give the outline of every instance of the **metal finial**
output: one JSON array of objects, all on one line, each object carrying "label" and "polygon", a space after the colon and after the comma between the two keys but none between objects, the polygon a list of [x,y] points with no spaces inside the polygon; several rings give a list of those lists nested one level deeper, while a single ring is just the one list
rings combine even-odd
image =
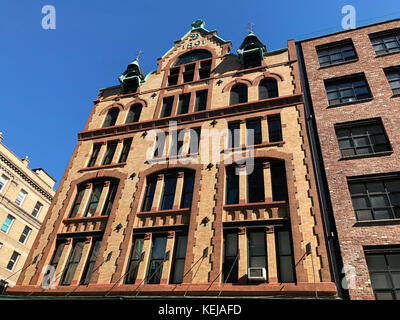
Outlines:
[{"label": "metal finial", "polygon": [[249,24],[248,22],[249,26],[249,30],[248,28],[249,32],[249,33],[253,33],[253,28],[255,25],[255,24],[250,22]]},{"label": "metal finial", "polygon": [[136,59],[134,60],[139,60],[139,58],[143,52],[144,51],[140,50],[137,52]]}]

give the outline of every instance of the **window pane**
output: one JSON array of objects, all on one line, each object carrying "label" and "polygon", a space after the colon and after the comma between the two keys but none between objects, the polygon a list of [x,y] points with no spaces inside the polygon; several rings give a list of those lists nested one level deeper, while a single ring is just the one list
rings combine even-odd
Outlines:
[{"label": "window pane", "polygon": [[375,208],[376,207],[385,207],[389,205],[388,199],[387,199],[386,195],[381,195],[377,196],[370,196],[371,206]]},{"label": "window pane", "polygon": [[262,255],[264,256],[266,254],[265,243],[265,233],[263,232],[250,232],[249,235],[249,248],[250,254],[251,256]]},{"label": "window pane", "polygon": [[389,219],[393,218],[392,217],[391,212],[389,209],[380,209],[378,210],[374,210],[374,215],[376,220]]},{"label": "window pane", "polygon": [[370,210],[356,210],[357,219],[360,221],[369,220],[373,220],[372,211]]},{"label": "window pane", "polygon": [[366,184],[367,188],[369,193],[375,193],[373,192],[381,193],[385,191],[385,189],[383,183],[383,182],[378,181],[376,182],[370,182]]},{"label": "window pane", "polygon": [[379,273],[373,272],[375,273],[370,274],[371,280],[371,282],[373,289],[387,289],[391,288],[391,283],[389,277],[390,276],[386,273]]},{"label": "window pane", "polygon": [[376,301],[377,300],[394,300],[393,297],[392,293],[390,292],[375,292]]},{"label": "window pane", "polygon": [[368,199],[365,195],[365,197],[358,197],[352,198],[352,202],[355,209],[360,209],[369,208]]},{"label": "window pane", "polygon": [[229,233],[227,234],[226,235],[226,241],[225,254],[226,256],[230,256],[232,257],[237,255],[238,244],[237,235],[236,233]]},{"label": "window pane", "polygon": [[279,260],[280,274],[280,278],[281,282],[294,282],[294,274],[293,269],[294,271],[292,257],[290,256],[281,256]]},{"label": "window pane", "polygon": [[370,271],[379,270],[386,270],[387,268],[385,257],[383,254],[367,254],[366,257],[367,264]]}]

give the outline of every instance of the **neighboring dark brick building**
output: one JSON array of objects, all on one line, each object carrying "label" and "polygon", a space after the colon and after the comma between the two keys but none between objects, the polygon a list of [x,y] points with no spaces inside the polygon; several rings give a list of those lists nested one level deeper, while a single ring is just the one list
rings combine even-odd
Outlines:
[{"label": "neighboring dark brick building", "polygon": [[[350,269],[355,268],[354,286],[351,286],[351,276],[347,277],[350,288],[350,299],[400,299],[400,266],[400,134],[398,129],[400,105],[400,19],[388,21],[306,40],[297,43],[307,104],[309,132],[314,143],[314,156],[320,164],[319,187],[324,188],[324,177],[329,191],[323,198],[323,206],[328,214],[332,209],[338,235],[332,227],[331,241],[337,237],[344,266]],[[343,266],[338,266],[339,272]]]}]

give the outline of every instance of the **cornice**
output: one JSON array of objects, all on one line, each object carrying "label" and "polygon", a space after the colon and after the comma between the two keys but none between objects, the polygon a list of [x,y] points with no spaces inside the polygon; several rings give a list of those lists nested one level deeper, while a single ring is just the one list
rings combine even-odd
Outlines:
[{"label": "cornice", "polygon": [[17,166],[5,156],[0,152],[0,160],[4,163],[22,179],[25,181],[48,200],[51,202],[53,198],[53,196],[36,183],[36,182],[27,175]]}]

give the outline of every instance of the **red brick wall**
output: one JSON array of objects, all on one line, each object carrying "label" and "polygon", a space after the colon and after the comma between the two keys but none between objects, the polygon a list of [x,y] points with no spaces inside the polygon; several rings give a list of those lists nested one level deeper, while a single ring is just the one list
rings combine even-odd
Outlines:
[{"label": "red brick wall", "polygon": [[[399,220],[384,224],[380,222],[368,223],[357,223],[348,188],[346,177],[400,171],[400,133],[399,129],[400,119],[400,97],[394,97],[382,68],[400,65],[400,53],[377,57],[370,40],[368,34],[400,27],[400,20],[390,22],[349,31],[343,32],[337,34],[303,42],[302,47],[310,89],[322,154],[327,177],[344,265],[355,267],[356,273],[355,288],[350,290],[350,299],[374,299],[364,254],[363,246],[377,245],[400,244],[400,229]],[[350,121],[373,118],[381,117],[385,129],[393,149],[393,154],[384,156],[347,160],[339,160],[341,156],[333,124]],[[372,101],[328,108],[328,102],[323,80],[341,76],[364,72],[373,97]],[[359,61],[326,68],[320,68],[315,46],[342,40],[348,38],[352,39]]]}]

